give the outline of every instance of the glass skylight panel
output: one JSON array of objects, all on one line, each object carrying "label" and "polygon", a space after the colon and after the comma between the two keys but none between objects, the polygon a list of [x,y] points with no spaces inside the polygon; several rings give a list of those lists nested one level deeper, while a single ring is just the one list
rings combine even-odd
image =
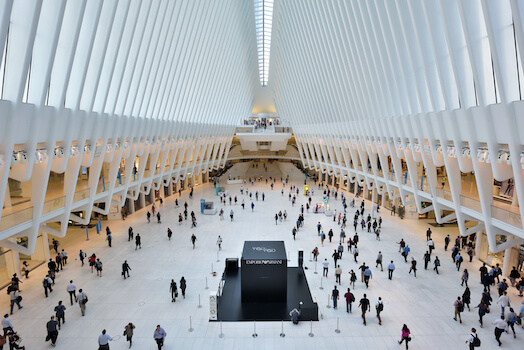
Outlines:
[{"label": "glass skylight panel", "polygon": [[271,39],[273,12],[273,0],[254,0],[255,16],[257,43],[257,48],[258,56],[260,81],[262,86],[266,86],[268,82]]}]

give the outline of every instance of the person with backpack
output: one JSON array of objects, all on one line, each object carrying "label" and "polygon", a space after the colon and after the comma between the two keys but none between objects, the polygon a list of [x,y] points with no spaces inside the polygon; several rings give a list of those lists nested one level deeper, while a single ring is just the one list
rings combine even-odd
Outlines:
[{"label": "person with backpack", "polygon": [[462,323],[461,318],[461,314],[464,310],[464,305],[462,301],[460,295],[454,303],[455,311],[454,320],[457,321],[457,315],[458,315],[460,322],[461,323]]},{"label": "person with backpack", "polygon": [[380,326],[381,324],[381,319],[380,314],[383,310],[384,306],[380,296],[377,301],[375,307],[376,308],[377,316],[379,323]]},{"label": "person with backpack", "polygon": [[54,291],[52,289],[52,279],[48,276],[50,275],[46,275],[46,276],[43,280],[43,285],[45,293],[46,299],[48,296],[48,291],[50,292]]},{"label": "person with backpack", "polygon": [[352,304],[355,300],[355,299],[354,295],[350,292],[350,288],[348,288],[347,291],[348,292],[344,294],[344,296],[346,300],[346,305],[347,313],[348,313],[352,312]]},{"label": "person with backpack", "polygon": [[481,343],[481,342],[477,335],[476,330],[475,328],[472,328],[470,334],[466,340],[466,344],[469,344],[469,349],[472,350],[476,347],[480,347]]},{"label": "person with backpack", "polygon": [[436,271],[437,275],[438,273],[439,275],[438,268],[440,265],[440,261],[438,257],[439,256],[435,256],[434,265],[434,269],[432,270]]},{"label": "person with backpack", "polygon": [[65,324],[65,312],[66,308],[62,303],[62,301],[59,301],[57,306],[55,306],[54,311],[55,311],[56,319],[58,323],[58,329],[60,329],[61,325],[61,320],[63,324],[64,322]]},{"label": "person with backpack", "polygon": [[81,250],[80,250],[79,254],[79,258],[82,264],[81,266],[84,266],[84,259],[86,258],[87,254]]},{"label": "person with backpack", "polygon": [[97,276],[102,277],[103,264],[102,263],[98,257],[97,260],[95,264],[95,268],[97,272]]},{"label": "person with backpack", "polygon": [[84,293],[82,289],[79,289],[79,293],[76,298],[75,301],[78,302],[81,312],[82,316],[85,316],[86,303],[88,302],[88,298],[86,294],[87,293]]}]

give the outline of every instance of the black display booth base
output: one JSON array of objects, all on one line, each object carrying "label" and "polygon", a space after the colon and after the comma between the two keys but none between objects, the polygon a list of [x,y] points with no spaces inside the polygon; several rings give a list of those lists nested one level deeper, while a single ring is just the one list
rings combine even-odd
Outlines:
[{"label": "black display booth base", "polygon": [[[217,314],[218,321],[290,321],[289,312],[295,308],[300,309],[300,321],[318,321],[318,305],[313,302],[304,271],[302,267],[287,267],[287,259],[283,242],[258,242],[245,242],[242,260],[242,268],[238,268],[238,259],[227,259],[225,271],[223,275],[224,282],[221,294],[218,299]],[[241,281],[244,275],[245,280]]]},{"label": "black display booth base", "polygon": [[313,302],[305,275],[303,269],[298,267],[287,267],[287,302],[242,302],[241,297],[241,277],[240,270],[226,271],[223,275],[225,282],[222,293],[218,300],[218,321],[282,321],[290,321],[289,313],[294,308],[299,308],[299,302],[303,302],[300,318],[301,321],[318,321],[318,305]]}]

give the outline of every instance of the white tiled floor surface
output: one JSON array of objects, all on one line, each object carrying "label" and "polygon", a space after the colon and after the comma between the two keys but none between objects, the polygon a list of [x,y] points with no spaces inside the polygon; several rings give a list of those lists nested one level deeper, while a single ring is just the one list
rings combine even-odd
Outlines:
[{"label": "white tiled floor surface", "polygon": [[[124,221],[110,222],[114,237],[112,249],[92,228],[89,241],[85,241],[85,231],[75,228],[61,241],[70,256],[69,263],[59,275],[53,293],[45,299],[41,282],[45,272],[44,265],[32,272],[29,279],[22,284],[23,308],[10,317],[28,349],[43,349],[51,346],[43,341],[46,334],[45,325],[58,301],[63,300],[67,308],[66,321],[59,335],[56,349],[97,349],[97,338],[103,328],[118,339],[111,343],[111,349],[124,349],[128,347],[122,334],[124,326],[130,321],[136,325],[133,349],[157,349],[152,337],[155,326],[160,323],[168,334],[164,349],[397,349],[402,324],[406,322],[413,334],[412,349],[466,349],[464,342],[471,327],[477,327],[484,349],[497,348],[491,323],[499,315],[500,307],[492,305],[493,312],[485,317],[485,329],[478,328],[477,311],[464,312],[462,325],[453,320],[453,301],[464,291],[459,282],[460,276],[451,261],[450,253],[443,251],[443,238],[446,232],[456,234],[453,228],[432,228],[437,246],[436,253],[442,260],[441,274],[437,277],[432,270],[424,271],[422,263],[427,225],[424,221],[402,220],[383,211],[383,238],[379,243],[372,234],[360,233],[360,263],[365,261],[372,265],[373,277],[368,290],[358,281],[356,291],[357,301],[366,292],[373,304],[380,295],[386,302],[382,316],[383,325],[379,326],[373,312],[368,317],[368,327],[363,326],[358,313],[346,314],[343,301],[339,310],[325,308],[334,283],[333,268],[328,279],[323,281],[324,290],[319,290],[321,271],[315,276],[313,263],[309,262],[309,252],[317,245],[320,251],[319,261],[331,256],[336,242],[321,247],[315,226],[319,220],[327,230],[331,227],[339,235],[339,227],[325,215],[305,213],[305,225],[293,242],[291,231],[299,212],[300,204],[293,208],[288,200],[288,190],[281,196],[282,183],[278,180],[273,191],[264,183],[247,186],[249,190],[265,192],[266,200],[255,202],[255,212],[250,212],[248,196],[239,194],[240,185],[225,185],[225,179],[221,183],[230,193],[239,195],[239,205],[234,206],[235,220],[230,223],[228,215],[222,223],[217,216],[202,216],[199,211],[200,199],[212,200],[220,207],[211,184],[206,184],[195,189],[194,199],[188,199],[188,191],[184,191],[182,197],[198,215],[198,228],[192,230],[188,220],[179,227],[177,217],[184,207],[175,208],[175,196],[165,199],[161,212],[164,222],[147,224],[144,209]],[[208,322],[208,292],[217,288],[219,277],[211,277],[211,265],[221,275],[226,257],[240,257],[244,240],[285,240],[290,265],[295,266],[299,249],[304,249],[308,280],[313,297],[317,298],[323,319],[313,323],[314,338],[309,337],[310,323],[284,324],[285,339],[279,337],[281,324],[277,322],[256,323],[258,338],[252,339],[253,323],[223,323],[224,338],[218,338],[220,324]],[[78,305],[70,306],[66,286],[71,278],[90,298],[85,317],[81,317]],[[90,255],[93,251],[104,263],[104,275],[101,279],[74,260],[80,248]],[[408,264],[404,263],[395,244],[402,236],[407,241],[420,265],[417,279],[408,274]],[[184,275],[188,282],[187,299],[170,303],[169,282],[173,278],[177,281]],[[383,251],[385,263],[393,259],[397,266],[393,281],[388,281],[386,272],[375,269],[373,263],[379,250]],[[474,304],[480,300],[481,288],[478,279],[479,261],[462,265],[472,271],[470,284]],[[523,349],[524,330],[517,328],[517,340],[506,334],[502,335],[503,349]],[[340,263],[343,270],[342,291],[348,287],[348,271],[359,267],[346,253]],[[133,242],[127,242],[127,228],[130,224],[143,238],[142,250],[135,251]],[[275,226],[273,219],[275,212],[286,209],[289,215],[287,222]],[[121,264],[127,258],[132,270],[130,279],[122,280]],[[518,312],[522,298],[518,298],[515,288],[510,290],[511,298]],[[220,233],[224,241],[218,264],[216,240]],[[9,311],[8,297],[4,292],[0,297],[5,312]],[[190,236],[194,232],[198,238],[196,249],[191,249]],[[168,226],[174,231],[173,239],[168,242],[166,232]],[[321,201],[320,191],[316,189],[313,203]],[[338,211],[342,208],[340,198],[332,203]],[[295,178],[292,184],[303,185],[303,177]],[[263,173],[263,168],[249,170],[247,174]],[[188,332],[190,315],[193,321],[194,332]],[[246,199],[246,210],[242,210],[240,204],[242,198]],[[340,321],[340,334],[335,333],[338,317]],[[305,196],[299,195],[298,204],[305,203]],[[199,294],[203,307],[197,309]],[[276,167],[270,167],[270,174],[276,174]],[[352,222],[353,210],[348,210],[348,216]],[[211,289],[205,290],[205,277]],[[366,201],[366,210],[371,209],[371,203]],[[224,209],[227,215],[231,207],[227,205]]]}]

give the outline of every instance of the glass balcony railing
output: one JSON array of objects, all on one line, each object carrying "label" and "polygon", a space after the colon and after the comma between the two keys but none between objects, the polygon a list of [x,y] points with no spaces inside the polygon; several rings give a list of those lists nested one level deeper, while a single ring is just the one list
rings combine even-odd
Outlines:
[{"label": "glass balcony railing", "polygon": [[16,212],[15,212],[2,216],[0,220],[0,232],[8,229],[28,221],[32,220],[33,216],[33,207],[29,207]]},{"label": "glass balcony railing", "polygon": [[73,196],[73,203],[89,198],[90,192],[90,188],[86,188],[86,189],[75,192]]},{"label": "glass balcony railing", "polygon": [[96,194],[98,194],[106,191],[109,186],[109,182],[101,182],[97,187]]},{"label": "glass balcony railing", "polygon": [[503,209],[495,206],[491,206],[491,214],[493,218],[501,221],[508,224],[519,228],[522,229],[522,219],[520,215],[520,212],[515,212]]},{"label": "glass balcony railing", "polygon": [[441,188],[435,188],[435,192],[436,190],[437,197],[453,202],[453,198],[451,192],[448,190]]},{"label": "glass balcony railing", "polygon": [[64,207],[65,205],[65,196],[64,196],[44,202],[43,208],[42,211],[42,215],[46,214]]},{"label": "glass balcony railing", "polygon": [[482,211],[481,204],[479,200],[462,195],[460,196],[461,204],[461,205],[465,207],[476,211],[480,213],[482,213]]}]

